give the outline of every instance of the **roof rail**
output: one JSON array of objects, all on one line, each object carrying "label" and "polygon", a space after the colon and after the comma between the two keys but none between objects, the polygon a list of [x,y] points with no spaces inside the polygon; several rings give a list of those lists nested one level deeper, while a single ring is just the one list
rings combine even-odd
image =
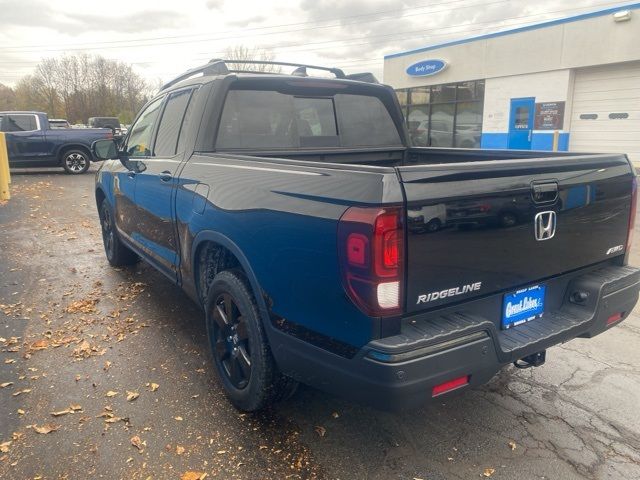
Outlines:
[{"label": "roof rail", "polygon": [[357,73],[346,75],[347,79],[359,81],[369,83],[379,84],[380,83],[374,75],[370,72],[360,72],[362,73]]},{"label": "roof rail", "polygon": [[189,70],[161,86],[160,92],[183,80],[187,79],[197,74],[201,73],[204,75],[215,75],[217,74],[222,75],[230,73],[223,60],[217,59],[212,59],[209,63]]},{"label": "roof rail", "polygon": [[163,85],[160,90],[164,90],[172,86],[181,81],[200,73],[204,75],[223,75],[232,72],[242,72],[245,70],[231,70],[227,67],[227,63],[237,64],[272,65],[296,67],[292,74],[298,76],[307,76],[306,68],[317,70],[327,71],[334,74],[336,78],[347,78],[343,70],[336,68],[286,62],[259,60],[234,60],[212,59],[209,63],[189,70]]}]

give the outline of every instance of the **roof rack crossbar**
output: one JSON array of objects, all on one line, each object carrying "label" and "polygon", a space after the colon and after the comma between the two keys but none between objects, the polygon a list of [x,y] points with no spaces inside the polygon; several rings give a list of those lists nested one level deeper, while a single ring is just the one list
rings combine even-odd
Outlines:
[{"label": "roof rack crossbar", "polygon": [[343,70],[338,68],[313,65],[299,63],[283,62],[277,61],[255,60],[219,60],[227,63],[236,64],[246,64],[269,65],[287,66],[301,68],[307,68],[317,70],[327,71],[334,74],[338,78],[347,78]]},{"label": "roof rack crossbar", "polygon": [[232,72],[243,72],[244,70],[235,69],[231,70],[227,68],[227,63],[235,64],[274,65],[296,67],[296,71],[303,71],[307,68],[326,71],[334,74],[336,78],[347,78],[343,70],[336,68],[311,65],[286,62],[259,60],[234,60],[212,59],[209,63],[189,70],[166,83],[161,87],[161,91],[170,87],[183,80],[185,80],[197,74],[212,75],[218,74],[223,75]]}]

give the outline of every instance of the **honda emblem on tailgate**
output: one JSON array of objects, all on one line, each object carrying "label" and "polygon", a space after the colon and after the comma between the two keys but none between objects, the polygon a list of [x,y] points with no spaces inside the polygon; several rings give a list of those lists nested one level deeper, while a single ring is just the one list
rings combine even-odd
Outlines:
[{"label": "honda emblem on tailgate", "polygon": [[556,211],[545,211],[537,213],[534,220],[535,226],[535,236],[537,241],[542,241],[550,239],[554,237],[556,229]]}]

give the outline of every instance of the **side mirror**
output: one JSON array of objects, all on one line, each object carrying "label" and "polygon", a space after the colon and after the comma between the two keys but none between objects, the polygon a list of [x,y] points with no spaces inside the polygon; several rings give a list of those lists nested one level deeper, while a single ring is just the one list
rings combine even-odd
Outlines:
[{"label": "side mirror", "polygon": [[119,159],[117,144],[114,140],[108,139],[101,139],[93,142],[91,149],[93,156],[98,160],[104,160]]}]

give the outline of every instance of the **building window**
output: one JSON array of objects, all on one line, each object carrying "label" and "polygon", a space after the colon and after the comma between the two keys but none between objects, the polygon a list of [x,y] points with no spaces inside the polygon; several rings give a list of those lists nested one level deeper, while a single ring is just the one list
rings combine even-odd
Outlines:
[{"label": "building window", "polygon": [[484,94],[484,80],[461,83],[410,88],[397,90],[398,97],[407,125],[414,146],[480,148]]}]

